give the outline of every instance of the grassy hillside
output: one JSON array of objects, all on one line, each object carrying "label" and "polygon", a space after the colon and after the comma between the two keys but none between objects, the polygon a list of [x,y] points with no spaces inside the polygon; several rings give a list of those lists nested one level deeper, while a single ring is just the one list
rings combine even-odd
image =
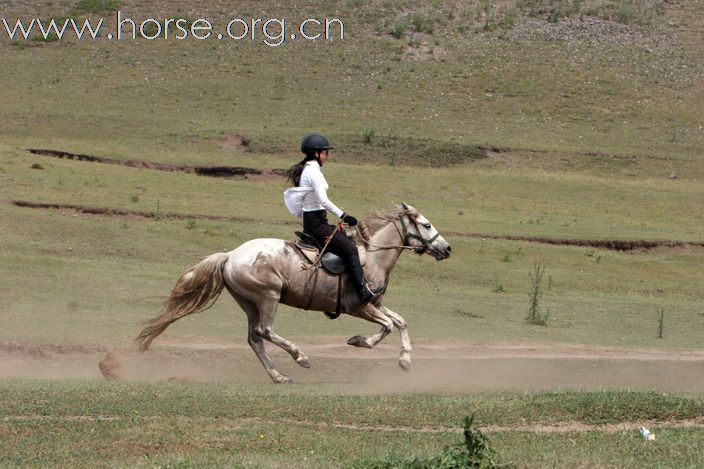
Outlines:
[{"label": "grassy hillside", "polygon": [[[347,34],[343,41],[290,41],[272,48],[259,41],[197,40],[4,40],[1,45],[0,156],[2,255],[3,340],[122,342],[131,335],[140,319],[153,314],[159,302],[136,299],[166,294],[177,274],[211,251],[229,250],[251,237],[290,237],[297,224],[285,211],[280,197],[287,184],[282,178],[220,179],[43,157],[26,153],[25,148],[50,148],[107,157],[193,165],[234,165],[283,169],[298,160],[297,146],[302,134],[315,129],[327,133],[339,147],[326,171],[333,184],[332,198],[358,215],[403,200],[418,206],[454,244],[456,255],[443,264],[403,257],[388,299],[411,320],[416,337],[446,335],[445,321],[458,322],[450,335],[456,339],[548,340],[616,345],[701,346],[694,331],[701,322],[701,248],[630,253],[464,237],[470,235],[702,241],[702,168],[701,91],[700,5],[695,2],[544,2],[466,3],[462,8],[450,2],[311,2],[287,8],[273,4],[204,2],[149,6],[125,0],[118,8],[132,18],[208,17],[217,26],[233,17],[343,18]],[[48,2],[30,7],[15,1],[2,13],[9,19],[38,17],[111,18],[117,2]],[[547,266],[551,284],[545,298],[557,326],[537,335],[523,324],[530,273],[536,260]],[[10,199],[153,212],[156,219],[91,216],[65,211],[35,211],[9,204]],[[219,334],[218,324],[234,320],[230,303],[218,306],[205,326],[194,319],[198,333]],[[294,334],[346,333],[348,326],[315,326],[291,321],[282,325]],[[658,310],[665,309],[671,341],[652,342]],[[431,273],[433,289],[426,289],[420,273]],[[185,214],[183,221],[161,217],[170,213]],[[43,318],[40,330],[26,317]],[[222,221],[199,219],[203,215],[224,217]]]},{"label": "grassy hillside", "polygon": [[[340,17],[345,21],[346,40],[322,41],[289,41],[279,48],[266,46],[261,33],[253,40],[122,40],[2,41],[3,133],[5,141],[58,146],[104,154],[149,156],[164,161],[222,162],[228,155],[213,144],[213,139],[232,133],[246,134],[259,152],[293,152],[302,132],[318,128],[348,143],[373,130],[376,140],[403,142],[407,139],[429,139],[441,150],[448,142],[555,151],[598,152],[666,157],[676,167],[683,157],[700,155],[703,136],[697,111],[701,106],[701,6],[696,2],[571,2],[503,2],[498,6],[492,2],[395,2],[371,1],[305,2],[287,8],[264,2],[238,2],[237,7],[217,1],[155,6],[126,1],[118,8],[131,18],[207,18],[220,27],[232,17],[287,18],[292,25],[304,18]],[[3,13],[8,17],[112,17],[109,10],[90,14],[71,7],[72,2],[39,4],[31,8],[12,1]],[[375,150],[349,144],[339,152],[353,160]],[[416,158],[443,158],[431,149]]]}]

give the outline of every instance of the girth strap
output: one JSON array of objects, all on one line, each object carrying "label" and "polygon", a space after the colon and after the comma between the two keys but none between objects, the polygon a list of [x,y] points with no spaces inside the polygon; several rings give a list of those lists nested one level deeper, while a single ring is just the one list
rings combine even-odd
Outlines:
[{"label": "girth strap", "polygon": [[[331,319],[337,319],[341,314],[341,304],[343,288],[343,279],[344,275],[337,275],[338,283],[335,312],[325,312],[326,316]],[[317,284],[318,276],[320,270],[317,266],[314,270],[306,285],[310,285],[312,280],[312,285],[308,292],[308,299],[304,310],[309,310],[312,304]]]},{"label": "girth strap", "polygon": [[308,300],[303,310],[309,310],[312,304],[313,300],[313,296],[315,292],[315,288],[317,284],[319,269],[315,268],[311,277],[309,277],[309,282],[306,282],[306,286],[309,285],[312,279],[312,286],[308,292]]}]

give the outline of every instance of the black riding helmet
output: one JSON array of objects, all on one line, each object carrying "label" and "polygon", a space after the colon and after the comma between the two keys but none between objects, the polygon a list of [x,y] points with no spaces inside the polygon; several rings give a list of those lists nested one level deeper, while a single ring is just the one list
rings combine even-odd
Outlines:
[{"label": "black riding helmet", "polygon": [[334,148],[330,143],[327,138],[322,135],[315,133],[313,133],[305,136],[301,144],[301,151],[307,155],[312,152],[316,150],[329,150]]}]

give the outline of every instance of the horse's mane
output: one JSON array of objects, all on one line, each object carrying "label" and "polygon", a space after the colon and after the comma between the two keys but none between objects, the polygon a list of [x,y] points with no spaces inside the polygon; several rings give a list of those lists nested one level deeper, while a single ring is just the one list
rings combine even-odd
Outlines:
[{"label": "horse's mane", "polygon": [[378,231],[386,226],[390,223],[398,219],[403,212],[403,207],[397,206],[390,210],[378,210],[371,213],[358,223],[354,236],[357,243],[367,246],[367,241]]}]

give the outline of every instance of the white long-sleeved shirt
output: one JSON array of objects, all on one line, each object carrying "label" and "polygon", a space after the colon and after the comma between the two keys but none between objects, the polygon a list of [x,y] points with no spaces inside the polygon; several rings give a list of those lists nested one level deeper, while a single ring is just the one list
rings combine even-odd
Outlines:
[{"label": "white long-sleeved shirt", "polygon": [[298,187],[288,189],[284,194],[284,198],[286,205],[291,213],[302,218],[304,212],[319,210],[325,210],[340,218],[344,212],[339,208],[328,198],[327,193],[329,186],[317,161],[311,159],[304,167]]},{"label": "white long-sleeved shirt", "polygon": [[325,209],[326,210],[339,218],[343,215],[343,211],[339,208],[328,198],[327,193],[329,186],[322,172],[320,164],[314,160],[307,162],[301,175],[299,187],[304,188],[311,188],[312,191],[306,192],[303,198],[302,211],[305,212]]}]

